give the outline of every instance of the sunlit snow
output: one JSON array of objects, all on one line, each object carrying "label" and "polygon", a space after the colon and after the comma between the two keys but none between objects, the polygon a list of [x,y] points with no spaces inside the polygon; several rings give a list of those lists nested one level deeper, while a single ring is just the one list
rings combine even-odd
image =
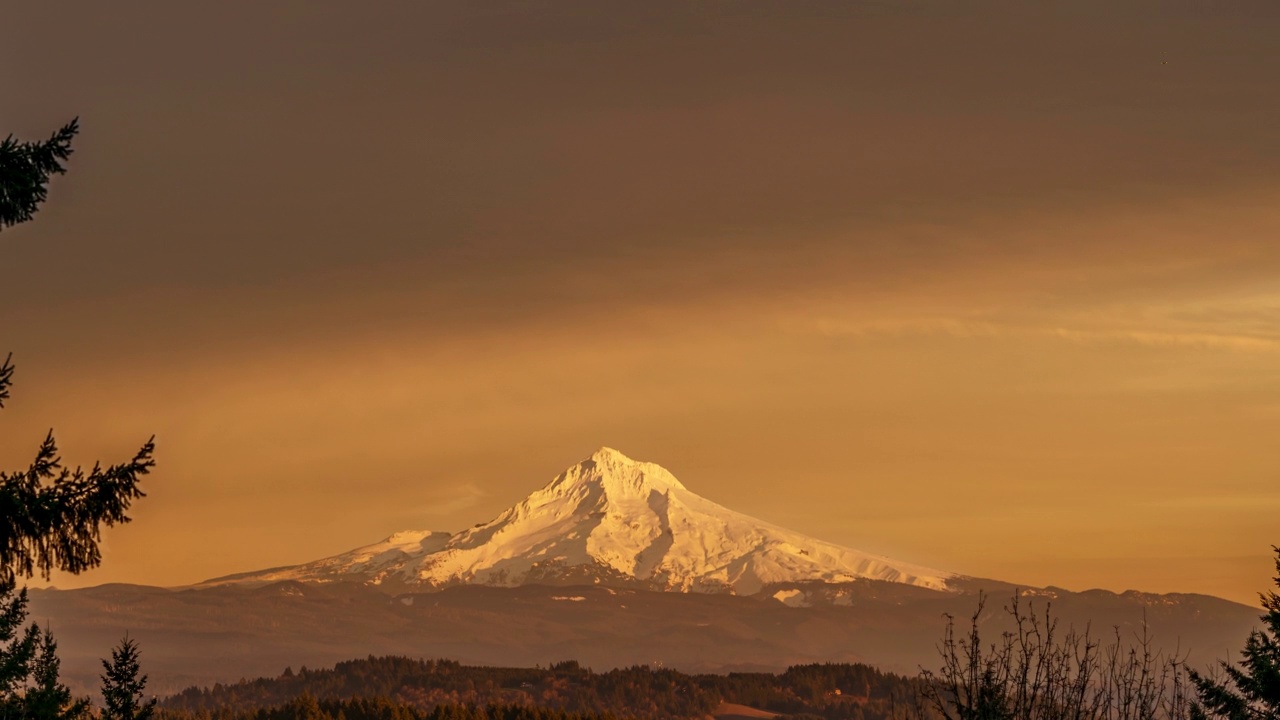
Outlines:
[{"label": "sunlit snow", "polygon": [[395,534],[382,542],[308,564],[224,579],[235,582],[360,579],[378,584],[390,582],[436,587],[466,583],[512,586],[533,582],[561,582],[578,578],[585,584],[614,581],[638,581],[659,589],[683,591],[729,591],[749,595],[770,584],[810,581],[841,582],[869,578],[944,590],[951,574],[845,548],[796,533],[727,509],[688,490],[671,473],[656,464],[636,461],[611,448],[602,448],[491,521],[453,535],[414,530]]}]

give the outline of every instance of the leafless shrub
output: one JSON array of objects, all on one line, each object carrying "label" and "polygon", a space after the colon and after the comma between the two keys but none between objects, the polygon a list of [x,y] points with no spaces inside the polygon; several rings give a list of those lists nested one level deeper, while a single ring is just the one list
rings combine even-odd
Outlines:
[{"label": "leafless shrub", "polygon": [[1188,717],[1190,701],[1183,659],[1176,651],[1169,657],[1155,650],[1144,620],[1142,631],[1129,640],[1116,627],[1112,640],[1105,645],[1091,636],[1088,627],[1082,632],[1070,627],[1062,629],[1047,605],[1042,614],[1023,608],[1016,594],[1005,609],[1012,621],[1012,630],[1003,632],[998,640],[985,645],[979,630],[987,598],[981,595],[967,634],[957,635],[953,616],[947,616],[947,626],[938,648],[942,666],[938,671],[922,670],[921,697],[905,715],[916,718],[940,718],[944,720],[1184,720]]}]

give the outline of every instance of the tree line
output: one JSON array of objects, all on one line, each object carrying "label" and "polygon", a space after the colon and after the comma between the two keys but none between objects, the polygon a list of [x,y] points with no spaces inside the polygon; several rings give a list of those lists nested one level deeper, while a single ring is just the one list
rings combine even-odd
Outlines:
[{"label": "tree line", "polygon": [[286,668],[282,675],[208,687],[192,687],[166,698],[160,706],[167,712],[196,713],[224,710],[243,713],[242,720],[265,708],[279,707],[302,695],[328,701],[359,697],[385,699],[420,712],[440,706],[536,706],[569,713],[604,713],[647,720],[704,717],[726,701],[790,715],[807,714],[829,718],[888,718],[892,704],[916,690],[917,681],[860,664],[816,664],[791,667],[783,673],[687,674],[669,669],[640,666],[596,672],[571,660],[542,668],[472,667],[452,661],[373,656],[318,670]]},{"label": "tree line", "polygon": [[438,704],[426,710],[382,697],[363,697],[344,699],[318,699],[309,694],[303,694],[281,704],[250,711],[244,710],[238,711],[223,707],[193,711],[164,709],[159,716],[166,720],[618,720],[618,716],[608,713],[588,712],[576,713],[533,705],[495,704],[480,706],[472,704]]}]

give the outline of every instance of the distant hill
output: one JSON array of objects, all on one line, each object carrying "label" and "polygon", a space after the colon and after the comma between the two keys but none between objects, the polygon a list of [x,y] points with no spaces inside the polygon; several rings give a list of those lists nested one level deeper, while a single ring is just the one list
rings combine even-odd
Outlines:
[{"label": "distant hill", "polygon": [[[126,632],[142,644],[143,670],[152,676],[151,690],[163,694],[189,687],[278,674],[286,665],[318,667],[369,654],[453,658],[471,665],[532,666],[573,658],[599,670],[646,663],[689,672],[780,671],[789,666],[817,662],[866,663],[908,675],[937,663],[936,646],[945,624],[944,613],[966,619],[976,608],[978,588],[994,593],[982,620],[984,629],[998,633],[1006,619],[998,608],[1012,596],[1012,586],[977,581],[946,593],[897,583],[864,580],[838,585],[820,583],[777,586],[755,596],[661,592],[593,586],[527,586],[508,588],[464,585],[434,592],[390,595],[366,584],[285,582],[257,587],[230,586],[182,591],[117,584],[69,591],[31,590],[31,618],[53,625],[65,676],[83,690],[96,688],[101,656]],[[1139,629],[1145,615],[1157,645],[1190,653],[1190,663],[1201,665],[1233,654],[1258,619],[1258,610],[1208,596],[1045,590],[1022,591],[1040,609],[1049,601],[1063,625],[1090,626],[1101,636],[1116,626],[1126,633]]]}]

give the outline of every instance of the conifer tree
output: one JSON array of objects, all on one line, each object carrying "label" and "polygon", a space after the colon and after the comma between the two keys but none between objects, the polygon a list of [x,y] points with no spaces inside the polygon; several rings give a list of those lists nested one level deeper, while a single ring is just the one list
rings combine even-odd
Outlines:
[{"label": "conifer tree", "polygon": [[[1191,671],[1190,675],[1200,701],[1192,707],[1192,720],[1202,720],[1212,717],[1226,718],[1230,720],[1280,720],[1280,596],[1274,590],[1260,594],[1263,608],[1268,611],[1261,618],[1266,628],[1253,630],[1247,638],[1241,661],[1236,666],[1224,661],[1219,665],[1224,677],[1220,680]],[[1280,546],[1275,546],[1276,558],[1276,586],[1280,589]]]},{"label": "conifer tree", "polygon": [[[154,439],[148,440],[130,462],[104,467],[96,463],[91,470],[64,467],[51,430],[38,449],[34,460],[26,470],[11,473],[0,471],[0,581],[12,581],[18,575],[29,577],[38,573],[47,578],[54,569],[77,573],[97,566],[101,561],[99,546],[101,527],[129,522],[128,511],[133,501],[146,495],[139,489],[139,479],[153,468]],[[8,358],[0,366],[0,408],[4,407],[15,369]]]},{"label": "conifer tree", "polygon": [[57,646],[49,629],[45,628],[41,636],[38,649],[32,663],[30,675],[31,686],[27,689],[23,699],[23,713],[26,720],[77,720],[86,716],[89,706],[88,699],[73,700],[71,690],[60,681],[60,661],[56,654]]},{"label": "conifer tree", "polygon": [[[150,439],[128,463],[103,467],[96,463],[91,470],[63,467],[52,431],[48,432],[29,468],[11,473],[0,471],[0,582],[41,574],[47,579],[54,569],[76,574],[99,565],[101,558],[98,545],[101,527],[130,521],[127,513],[133,501],[144,496],[138,486],[139,478],[151,470],[154,445]],[[65,173],[64,163],[72,153],[71,143],[80,128],[74,119],[43,142],[21,142],[8,135],[0,144],[0,230],[31,220],[47,195],[47,186],[52,175]],[[0,408],[4,408],[14,376],[14,366],[8,357],[0,366]]]},{"label": "conifer tree", "polygon": [[27,615],[28,596],[25,588],[15,593],[15,587],[12,581],[0,580],[0,706],[8,716],[18,708],[21,700],[20,691],[30,675],[32,664],[36,656],[40,637],[37,629],[33,626],[22,629]]},{"label": "conifer tree", "polygon": [[47,185],[52,175],[65,173],[64,163],[72,153],[71,142],[79,130],[78,117],[55,132],[48,140],[41,142],[22,142],[9,135],[0,144],[0,229],[31,220],[47,196]]},{"label": "conifer tree", "polygon": [[295,720],[328,720],[327,714],[323,711],[315,697],[309,693],[305,692],[288,704],[289,716]]},{"label": "conifer tree", "polygon": [[[153,439],[144,444],[130,462],[104,467],[97,463],[89,470],[63,467],[52,431],[48,432],[29,468],[11,473],[0,471],[0,712],[6,718],[26,718],[30,720],[71,720],[87,713],[88,701],[72,701],[69,690],[59,680],[60,664],[52,634],[32,626],[22,629],[26,619],[27,589],[15,592],[18,578],[40,574],[48,579],[54,569],[75,574],[97,566],[101,560],[99,545],[101,528],[130,521],[127,513],[133,501],[145,496],[137,484],[153,465]],[[72,153],[71,144],[79,129],[76,118],[42,142],[21,142],[10,135],[0,142],[0,230],[31,220],[46,198],[51,176],[65,173],[64,163]],[[8,399],[15,369],[9,356],[0,365],[0,409]],[[132,712],[123,720],[147,720],[155,703],[131,707],[117,696],[118,707]],[[118,665],[121,681],[132,659],[136,676],[136,647],[127,641]]]},{"label": "conifer tree", "polygon": [[149,720],[155,712],[156,700],[144,701],[143,694],[147,680],[146,675],[140,675],[139,652],[137,643],[126,636],[117,648],[113,648],[111,661],[103,660],[104,673],[101,677],[101,692],[104,704],[100,720]]}]

